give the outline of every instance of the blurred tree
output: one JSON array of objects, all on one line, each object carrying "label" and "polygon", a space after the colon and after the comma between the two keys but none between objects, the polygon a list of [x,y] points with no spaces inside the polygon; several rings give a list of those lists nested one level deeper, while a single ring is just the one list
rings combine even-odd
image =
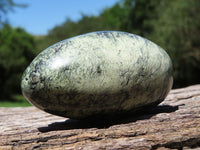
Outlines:
[{"label": "blurred tree", "polygon": [[7,12],[8,13],[9,11],[13,11],[13,7],[26,7],[27,5],[23,4],[19,4],[15,3],[13,0],[1,0],[0,3],[0,26],[1,28],[6,20],[7,20],[5,16]]},{"label": "blurred tree", "polygon": [[123,30],[122,28],[122,24],[124,21],[124,17],[125,19],[129,12],[129,11],[124,5],[122,2],[119,2],[117,3],[113,6],[111,8],[107,8],[103,10],[103,12],[99,15],[100,21],[100,23],[103,29],[106,30]]},{"label": "blurred tree", "polygon": [[123,30],[140,35],[146,37],[150,34],[151,34],[153,30],[153,26],[150,21],[151,20],[157,18],[158,14],[157,15],[156,9],[159,5],[161,1],[162,0],[124,0],[124,4],[123,2],[124,7],[128,10],[128,14],[125,16],[124,20],[121,25]]},{"label": "blurred tree", "polygon": [[4,98],[9,99],[13,96],[13,94],[21,93],[20,87],[20,83],[22,74],[26,67],[33,58],[35,56],[33,50],[35,45],[33,36],[32,36],[24,31],[23,29],[19,28],[11,28],[10,26],[6,25],[1,29],[0,30],[0,72],[1,70],[0,79],[0,89],[1,93],[0,95],[0,99]]},{"label": "blurred tree", "polygon": [[149,37],[151,39],[167,50],[173,61],[174,67],[174,77],[175,81],[174,86],[177,87],[189,85],[197,83],[200,83],[200,42],[200,14],[197,12],[200,12],[200,0],[191,0],[187,1],[177,0],[172,0],[168,1],[166,0],[162,0],[156,10],[158,15],[158,18],[151,21],[154,29],[152,33]]}]

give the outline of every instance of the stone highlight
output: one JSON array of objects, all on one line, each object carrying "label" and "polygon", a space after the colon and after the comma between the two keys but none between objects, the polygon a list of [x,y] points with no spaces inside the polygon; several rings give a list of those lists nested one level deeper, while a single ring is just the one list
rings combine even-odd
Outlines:
[{"label": "stone highlight", "polygon": [[152,42],[146,39],[136,35],[128,33],[115,31],[98,31],[74,37],[57,43],[43,51],[34,59],[24,72],[21,83],[22,92],[27,100],[37,107],[52,114],[76,119],[99,116],[113,116],[124,113],[131,113],[144,108],[153,106],[158,104],[164,100],[171,88],[173,80],[172,75],[172,63],[170,58],[166,52],[163,49]]}]

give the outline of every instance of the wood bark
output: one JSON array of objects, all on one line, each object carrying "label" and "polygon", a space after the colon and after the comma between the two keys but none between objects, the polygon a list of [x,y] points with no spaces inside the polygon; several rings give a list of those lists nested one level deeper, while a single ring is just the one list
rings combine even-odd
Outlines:
[{"label": "wood bark", "polygon": [[145,111],[136,115],[120,117],[114,120],[111,119],[107,120],[102,119],[84,120],[79,121],[77,120],[73,120],[52,115],[44,112],[34,107],[4,108],[0,108],[0,150],[5,149],[7,150],[12,149],[16,150],[27,149],[81,149],[85,150],[92,149],[92,150],[99,149],[140,149],[144,150],[149,149],[155,150],[156,149],[176,149],[180,150],[193,149],[200,149],[200,85],[194,85],[184,88],[171,90],[165,101],[156,107]]}]

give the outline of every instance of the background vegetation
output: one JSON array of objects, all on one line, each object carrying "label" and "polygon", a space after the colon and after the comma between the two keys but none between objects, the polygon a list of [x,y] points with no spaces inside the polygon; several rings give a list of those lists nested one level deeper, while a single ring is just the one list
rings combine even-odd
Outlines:
[{"label": "background vegetation", "polygon": [[[23,71],[36,54],[37,54],[44,49],[58,41],[78,35],[90,32],[102,30],[118,30],[132,33],[140,35],[155,42],[166,50],[172,59],[174,67],[174,88],[200,83],[200,12],[200,0],[125,0],[121,0],[110,8],[105,9],[97,16],[89,16],[82,14],[82,18],[76,22],[71,20],[69,18],[63,23],[55,27],[49,31],[48,35],[34,37],[22,29],[19,28],[15,29],[8,25],[4,25],[6,22],[1,20],[0,37],[0,68],[1,72],[0,77],[0,88],[1,92],[0,99],[12,99],[13,95],[20,94],[20,78]],[[3,5],[0,1],[0,15],[3,14],[11,8],[18,5],[12,3],[8,3]],[[4,0],[2,1],[12,2],[12,0]]]}]

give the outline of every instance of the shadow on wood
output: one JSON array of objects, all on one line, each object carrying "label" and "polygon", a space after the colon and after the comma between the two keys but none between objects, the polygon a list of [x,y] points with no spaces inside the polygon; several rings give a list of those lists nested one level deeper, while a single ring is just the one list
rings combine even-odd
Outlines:
[{"label": "shadow on wood", "polygon": [[67,119],[66,121],[62,122],[57,122],[47,125],[49,126],[44,127],[40,127],[37,129],[41,132],[57,131],[62,130],[78,129],[95,128],[107,128],[113,125],[128,123],[138,121],[136,120],[148,119],[157,114],[162,113],[170,113],[175,111],[178,110],[178,106],[162,105],[163,106],[158,106],[152,109],[146,109],[148,110],[141,112],[136,113],[138,114],[130,115],[124,114],[119,116],[119,115],[115,118],[109,118],[101,117],[94,119],[87,119],[81,120]]}]

